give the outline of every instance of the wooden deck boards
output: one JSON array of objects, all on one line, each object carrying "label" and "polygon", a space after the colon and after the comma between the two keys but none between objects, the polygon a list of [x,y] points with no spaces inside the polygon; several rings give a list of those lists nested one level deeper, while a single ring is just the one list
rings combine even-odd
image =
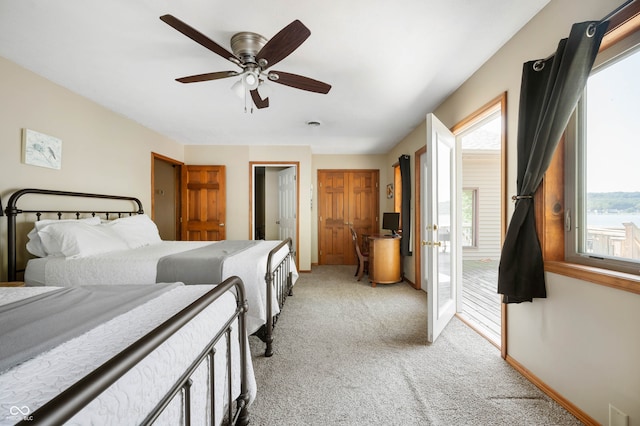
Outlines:
[{"label": "wooden deck boards", "polygon": [[491,340],[500,345],[501,341],[500,335],[501,331],[501,308],[500,304],[501,296],[497,293],[498,261],[470,261],[468,260],[463,262],[463,308],[461,316],[472,323]]}]

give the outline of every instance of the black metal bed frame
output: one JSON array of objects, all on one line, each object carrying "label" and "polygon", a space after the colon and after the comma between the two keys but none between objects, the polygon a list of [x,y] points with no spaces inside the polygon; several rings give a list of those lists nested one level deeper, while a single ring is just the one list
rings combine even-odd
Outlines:
[{"label": "black metal bed frame", "polygon": [[223,421],[228,424],[245,426],[249,423],[248,410],[249,392],[247,386],[247,372],[246,365],[248,352],[245,319],[247,305],[244,286],[241,279],[237,277],[230,277],[118,354],[21,421],[18,425],[53,425],[64,424],[89,403],[206,308],[223,294],[229,291],[235,294],[237,306],[233,314],[168,392],[158,403],[142,424],[147,425],[152,423],[178,394],[182,393],[184,424],[191,425],[190,387],[192,382],[191,376],[204,360],[209,360],[210,370],[209,380],[211,403],[210,417],[212,424],[217,424],[215,417],[215,401],[213,365],[216,352],[214,347],[223,336],[226,338],[227,350],[225,354],[227,361],[227,379],[225,384],[230,395],[233,388],[231,346],[231,336],[232,326],[237,318],[238,326],[240,377],[240,396],[234,401],[229,401]]},{"label": "black metal bed frame", "polygon": [[[26,188],[14,192],[9,199],[5,212],[8,221],[7,232],[8,274],[8,281],[16,281],[17,277],[17,250],[16,243],[17,239],[16,228],[16,218],[18,214],[34,213],[38,221],[43,214],[56,214],[60,220],[64,214],[74,214],[78,219],[83,214],[99,215],[103,214],[107,220],[111,214],[120,217],[124,214],[129,215],[144,213],[141,201],[134,197],[97,194],[41,189]],[[36,194],[62,196],[91,198],[130,201],[136,204],[137,209],[131,210],[110,211],[102,210],[66,210],[20,209],[16,206],[19,199],[28,194]]]},{"label": "black metal bed frame", "polygon": [[[34,213],[37,221],[44,214],[55,214],[60,220],[64,216],[71,215],[78,219],[82,214],[103,215],[107,220],[111,216],[121,217],[125,215],[143,214],[144,210],[140,199],[133,197],[41,189],[27,188],[16,191],[10,196],[5,211],[7,218],[7,245],[8,267],[8,281],[16,281],[18,272],[22,272],[17,267],[17,245],[16,218],[18,214]],[[293,281],[291,268],[292,258],[292,238],[287,238],[269,252],[267,263],[267,268],[265,276],[267,291],[267,300],[266,305],[267,319],[266,324],[255,334],[266,344],[265,357],[271,357],[273,353],[273,331],[279,315],[272,315],[273,310],[272,301],[274,291],[280,310],[283,308],[287,296],[292,294]],[[20,209],[17,205],[19,198],[29,194],[33,194],[126,201],[130,201],[135,207],[128,210],[76,210]],[[288,244],[289,252],[279,264],[273,267],[272,260],[276,253]]]}]

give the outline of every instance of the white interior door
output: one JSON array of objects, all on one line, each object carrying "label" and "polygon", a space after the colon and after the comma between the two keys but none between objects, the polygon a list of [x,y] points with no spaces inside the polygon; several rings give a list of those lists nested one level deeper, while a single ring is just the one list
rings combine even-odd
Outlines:
[{"label": "white interior door", "polygon": [[460,273],[460,251],[458,241],[459,217],[457,213],[458,197],[456,189],[457,175],[457,166],[456,143],[454,135],[432,114],[428,114],[426,122],[427,126],[427,150],[422,167],[421,176],[425,177],[422,188],[425,193],[426,207],[422,209],[423,236],[423,270],[426,275],[428,299],[428,318],[427,329],[429,342],[434,342],[456,312],[456,299],[458,280]]},{"label": "white interior door", "polygon": [[279,229],[279,239],[283,240],[289,237],[292,237],[292,247],[294,251],[296,247],[296,187],[296,167],[290,167],[278,172],[278,183],[279,217],[278,221]]}]

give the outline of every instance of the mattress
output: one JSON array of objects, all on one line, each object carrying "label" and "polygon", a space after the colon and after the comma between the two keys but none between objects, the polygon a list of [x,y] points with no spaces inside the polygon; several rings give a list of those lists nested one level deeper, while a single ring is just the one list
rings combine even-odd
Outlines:
[{"label": "mattress", "polygon": [[[209,284],[178,287],[140,306],[25,362],[0,373],[0,425],[13,424],[38,408],[68,387],[211,289]],[[68,424],[139,424],[231,315],[237,306],[232,293],[226,293],[213,303],[77,414]],[[195,425],[201,420],[206,424],[208,409],[207,379],[210,366],[205,361],[196,372],[192,392],[193,414]],[[0,305],[54,289],[51,287],[0,288]],[[178,396],[158,419],[157,424],[178,425],[182,411],[181,401]],[[218,376],[215,387],[216,402],[215,407],[217,424],[221,418],[228,398],[224,378]],[[249,351],[247,351],[247,375],[251,401],[255,398],[256,386]],[[223,355],[215,358],[215,374],[226,374],[227,358]],[[232,337],[232,357],[236,360],[240,357],[236,325]],[[236,399],[240,391],[239,379],[235,379],[231,398]],[[216,347],[219,354],[226,354],[226,341],[222,338]],[[233,362],[233,377],[239,377],[238,362]]]},{"label": "mattress", "polygon": [[[58,257],[51,257],[32,259],[28,261],[24,278],[26,285],[72,286],[104,284],[156,284],[156,265],[161,257],[202,247],[215,242],[175,241],[163,241],[163,242],[125,251],[116,251],[93,256],[69,259]],[[247,315],[247,330],[251,335],[266,323],[266,292],[265,277],[267,257],[270,251],[278,245],[281,241],[262,241],[262,242],[226,259],[223,266],[223,279],[236,275],[241,278],[245,286],[249,308]],[[288,254],[288,246],[284,246],[273,259],[274,267]],[[280,313],[274,292],[272,299],[273,315]],[[297,279],[298,273],[295,262],[291,262],[294,284]]]}]

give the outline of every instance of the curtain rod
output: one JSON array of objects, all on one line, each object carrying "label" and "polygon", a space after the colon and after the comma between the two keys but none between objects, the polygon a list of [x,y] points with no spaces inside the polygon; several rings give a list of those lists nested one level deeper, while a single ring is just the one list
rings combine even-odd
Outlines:
[{"label": "curtain rod", "polygon": [[[604,17],[597,22],[596,26],[600,25],[607,21],[620,12],[630,4],[636,0],[626,0],[626,1]],[[555,54],[555,52],[545,58],[538,60],[534,63],[534,69],[538,68],[543,69],[539,66],[545,64],[542,64],[552,58]]]},{"label": "curtain rod", "polygon": [[614,10],[599,21],[598,24],[599,25],[605,21],[609,20],[611,18],[621,11],[621,10],[625,8],[630,4],[634,2],[636,0],[627,0],[627,1]]}]

